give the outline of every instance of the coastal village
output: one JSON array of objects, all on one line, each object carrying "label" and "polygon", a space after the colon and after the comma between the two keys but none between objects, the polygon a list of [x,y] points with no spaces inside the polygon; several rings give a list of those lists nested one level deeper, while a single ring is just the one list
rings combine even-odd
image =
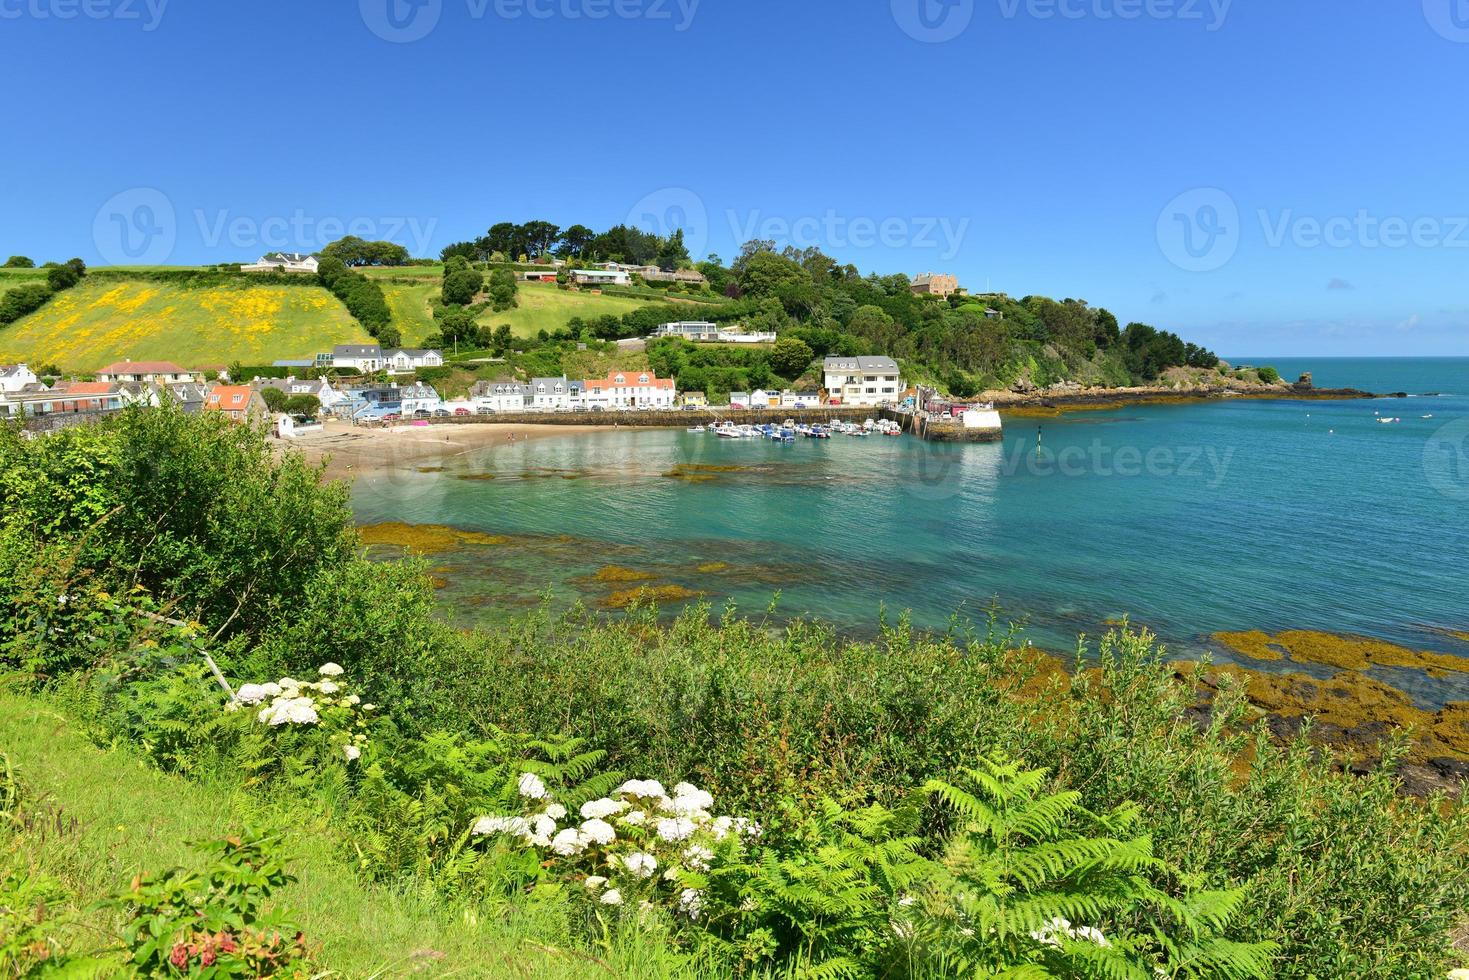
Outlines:
[{"label": "coastal village", "polygon": [[[279,438],[296,439],[322,430],[325,419],[353,425],[430,424],[435,422],[512,421],[519,417],[561,416],[567,423],[594,414],[697,412],[714,427],[734,427],[722,416],[739,411],[745,424],[783,421],[787,413],[818,411],[842,415],[891,413],[929,422],[936,416],[969,430],[999,434],[1000,418],[991,405],[953,405],[930,390],[906,386],[897,361],[883,356],[825,357],[821,363],[821,389],[731,391],[725,404],[714,405],[703,391],[677,391],[674,381],[647,370],[613,370],[598,378],[542,377],[500,377],[477,381],[463,397],[449,398],[417,374],[446,364],[442,350],[385,347],[375,343],[338,345],[310,360],[276,361],[271,376],[231,377],[228,368],[189,368],[170,361],[125,360],[105,366],[90,376],[41,378],[27,363],[0,365],[0,418],[23,418],[29,431],[45,432],[103,417],[133,406],[154,407],[170,402],[186,412],[218,412],[233,421],[268,425]],[[696,343],[770,343],[776,338],[700,321],[663,323],[649,339],[676,337]],[[884,424],[903,428],[892,416]]]}]

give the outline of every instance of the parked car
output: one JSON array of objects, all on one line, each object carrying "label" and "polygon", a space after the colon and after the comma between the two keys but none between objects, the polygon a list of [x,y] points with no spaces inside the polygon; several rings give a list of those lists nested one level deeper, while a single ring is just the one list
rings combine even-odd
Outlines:
[{"label": "parked car", "polygon": [[469,408],[459,407],[454,410],[453,414],[456,416],[468,416],[472,414]]},{"label": "parked car", "polygon": [[380,420],[385,422],[390,421],[396,421],[401,419],[401,414],[394,412],[386,413],[380,417]]},{"label": "parked car", "polygon": [[436,418],[447,418],[451,416],[451,412],[446,409],[435,409],[432,415]]},{"label": "parked car", "polygon": [[487,416],[496,414],[496,409],[489,407],[479,407],[477,410],[477,414]]}]

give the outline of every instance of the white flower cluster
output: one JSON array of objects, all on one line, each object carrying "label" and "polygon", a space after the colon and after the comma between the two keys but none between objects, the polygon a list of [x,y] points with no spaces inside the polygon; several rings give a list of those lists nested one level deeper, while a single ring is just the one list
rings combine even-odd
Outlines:
[{"label": "white flower cluster", "polygon": [[367,736],[361,731],[352,732],[354,718],[358,713],[367,714],[375,710],[375,705],[362,703],[358,695],[345,692],[342,685],[333,679],[341,677],[345,671],[340,665],[328,662],[319,668],[320,681],[304,682],[286,676],[275,682],[243,684],[226,706],[226,710],[235,711],[267,702],[256,714],[257,722],[272,727],[288,725],[303,726],[317,726],[323,722],[323,713],[335,709],[344,709],[347,716],[343,731],[336,736],[345,759],[350,762],[360,759]]},{"label": "white flower cluster", "polygon": [[[565,807],[553,802],[544,782],[533,773],[522,774],[516,784],[521,798],[536,804],[537,812],[520,816],[488,816],[479,818],[470,830],[473,836],[504,835],[530,847],[545,848],[574,868],[590,868],[583,885],[604,905],[622,905],[625,893],[650,894],[663,883],[677,884],[682,870],[706,872],[717,859],[716,846],[727,838],[757,837],[763,832],[759,824],[749,819],[712,815],[713,796],[689,783],[677,783],[671,796],[658,780],[627,780],[608,797],[590,801],[579,807],[580,825],[558,826],[567,815]],[[679,913],[696,919],[703,908],[703,894],[699,889],[685,888],[669,899]]]},{"label": "white flower cluster", "polygon": [[1100,930],[1087,926],[1074,926],[1065,918],[1057,917],[1050,920],[1038,930],[1031,933],[1031,938],[1045,945],[1058,948],[1062,946],[1061,938],[1065,937],[1074,940],[1090,942],[1098,946],[1107,947],[1111,945]]}]

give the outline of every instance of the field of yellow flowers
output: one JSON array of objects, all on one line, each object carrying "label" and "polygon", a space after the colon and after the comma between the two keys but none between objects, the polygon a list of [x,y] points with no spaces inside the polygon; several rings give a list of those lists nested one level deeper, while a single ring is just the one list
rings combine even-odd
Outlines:
[{"label": "field of yellow flowers", "polygon": [[0,363],[19,361],[57,366],[64,371],[87,372],[122,359],[171,361],[192,368],[233,363],[268,364],[277,359],[305,359],[343,343],[368,340],[366,333],[336,298],[324,289],[306,286],[243,285],[188,288],[159,282],[93,279],[61,294],[37,312],[0,331]]}]

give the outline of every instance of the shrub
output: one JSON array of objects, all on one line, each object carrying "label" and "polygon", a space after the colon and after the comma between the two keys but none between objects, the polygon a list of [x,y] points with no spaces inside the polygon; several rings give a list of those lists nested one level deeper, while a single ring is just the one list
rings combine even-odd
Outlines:
[{"label": "shrub", "polygon": [[1280,375],[1275,367],[1265,366],[1257,369],[1257,373],[1261,381],[1267,384],[1274,384],[1280,381]]},{"label": "shrub", "polygon": [[4,267],[7,268],[30,269],[36,267],[34,262],[30,257],[19,255],[12,255],[7,260]]},{"label": "shrub", "polygon": [[0,324],[12,323],[42,307],[55,293],[49,285],[38,283],[30,283],[7,290],[0,298]]}]

